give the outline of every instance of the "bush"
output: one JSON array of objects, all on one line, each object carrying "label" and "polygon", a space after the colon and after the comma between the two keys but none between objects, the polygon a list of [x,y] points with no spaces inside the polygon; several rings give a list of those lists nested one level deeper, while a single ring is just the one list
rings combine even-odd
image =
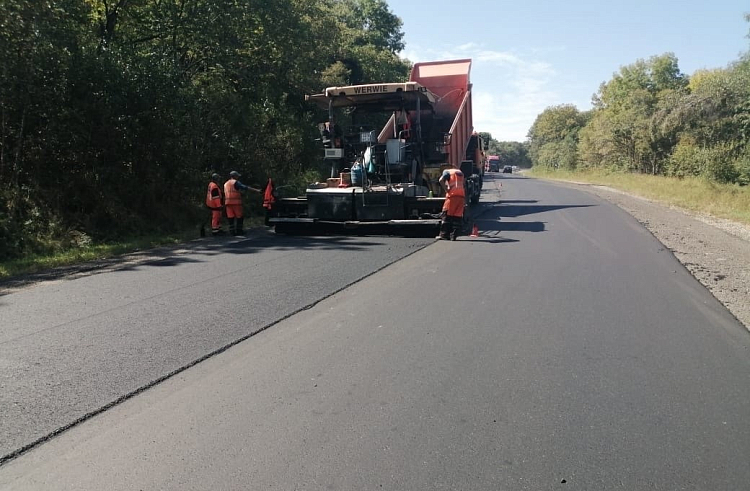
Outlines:
[{"label": "bush", "polygon": [[739,157],[735,163],[736,170],[738,175],[737,180],[738,183],[743,186],[750,184],[750,146],[748,146],[743,154]]},{"label": "bush", "polygon": [[726,183],[738,182],[740,175],[733,152],[728,145],[719,145],[711,147],[700,147],[691,142],[680,142],[676,146],[667,163],[667,174],[676,177],[701,176],[717,182]]},{"label": "bush", "polygon": [[666,171],[668,175],[680,178],[691,176],[698,176],[701,174],[700,155],[700,148],[690,143],[686,144],[680,141],[675,147],[672,154],[667,162]]}]

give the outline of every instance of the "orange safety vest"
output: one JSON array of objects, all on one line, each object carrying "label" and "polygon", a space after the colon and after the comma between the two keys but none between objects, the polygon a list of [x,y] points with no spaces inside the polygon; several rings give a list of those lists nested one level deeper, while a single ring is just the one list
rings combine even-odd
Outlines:
[{"label": "orange safety vest", "polygon": [[458,169],[448,169],[449,177],[447,181],[448,186],[448,190],[445,197],[465,197],[464,182],[464,176],[462,172]]},{"label": "orange safety vest", "polygon": [[242,205],[242,200],[240,191],[235,188],[236,179],[231,179],[225,182],[224,187],[225,205]]},{"label": "orange safety vest", "polygon": [[264,196],[263,207],[269,210],[273,207],[273,203],[275,202],[275,198],[273,194],[274,186],[271,178],[269,178],[264,192]]},{"label": "orange safety vest", "polygon": [[[222,199],[221,188],[213,181],[209,183],[207,192],[206,201],[206,206],[213,209],[219,209],[222,205]],[[219,190],[218,196],[214,197],[213,194],[214,190]]]}]

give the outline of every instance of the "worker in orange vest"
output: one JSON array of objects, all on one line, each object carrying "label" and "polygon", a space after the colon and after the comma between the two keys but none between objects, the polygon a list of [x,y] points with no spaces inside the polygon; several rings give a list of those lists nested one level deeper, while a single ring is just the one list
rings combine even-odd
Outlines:
[{"label": "worker in orange vest", "polygon": [[211,232],[213,236],[220,235],[224,233],[221,227],[222,212],[224,204],[224,199],[222,190],[218,183],[220,179],[220,175],[214,172],[208,185],[205,205],[211,210]]},{"label": "worker in orange vest", "polygon": [[271,210],[276,200],[274,193],[274,185],[271,178],[269,176],[266,186],[264,190],[264,196],[263,207],[267,209],[267,210]]},{"label": "worker in orange vest", "polygon": [[249,190],[261,193],[261,190],[245,185],[238,180],[240,175],[236,170],[229,173],[230,179],[224,183],[224,201],[226,214],[229,222],[230,233],[235,236],[244,235],[243,224],[244,218],[241,191]]},{"label": "worker in orange vest", "polygon": [[464,174],[460,169],[452,168],[444,171],[439,180],[439,184],[445,189],[446,196],[442,211],[442,219],[441,221],[440,234],[435,238],[445,240],[456,240],[457,235],[462,225],[465,203]]}]

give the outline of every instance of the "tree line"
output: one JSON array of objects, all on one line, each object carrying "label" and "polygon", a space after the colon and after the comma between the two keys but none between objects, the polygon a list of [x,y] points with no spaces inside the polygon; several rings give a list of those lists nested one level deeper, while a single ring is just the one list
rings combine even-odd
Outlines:
[{"label": "tree line", "polygon": [[0,0],[0,260],[71,246],[80,236],[101,240],[149,232],[175,230],[203,216],[202,202],[210,173],[239,170],[245,182],[261,187],[269,176],[288,182],[301,182],[317,170],[321,154],[316,143],[318,114],[304,102],[304,94],[318,93],[326,86],[406,80],[411,64],[397,55],[403,48],[402,21],[390,11],[385,0],[253,0],[218,2],[210,0]]},{"label": "tree line", "polygon": [[627,171],[678,177],[699,176],[723,183],[750,184],[750,52],[746,52],[725,68],[700,70],[689,76],[681,72],[674,54],[668,53],[623,66],[609,81],[602,83],[593,99],[591,111],[579,111],[575,106],[568,104],[549,107],[538,116],[528,133],[530,158],[535,166],[573,170],[591,168]]},{"label": "tree line", "polygon": [[499,141],[492,137],[491,133],[487,132],[478,132],[485,142],[488,142],[485,153],[487,156],[492,155],[499,157],[501,166],[509,165],[527,168],[531,166],[531,162],[528,151],[529,147],[528,142],[505,141]]}]

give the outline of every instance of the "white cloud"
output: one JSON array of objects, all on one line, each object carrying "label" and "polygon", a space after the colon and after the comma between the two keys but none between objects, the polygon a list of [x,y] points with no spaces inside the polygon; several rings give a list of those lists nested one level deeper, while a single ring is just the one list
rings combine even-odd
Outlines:
[{"label": "white cloud", "polygon": [[458,49],[464,51],[473,50],[478,48],[478,45],[475,43],[466,43],[464,44],[459,46]]},{"label": "white cloud", "polygon": [[494,138],[501,140],[524,141],[529,129],[538,115],[548,106],[559,103],[560,95],[555,89],[553,83],[556,72],[551,64],[533,57],[513,52],[488,49],[476,43],[468,43],[451,49],[415,49],[406,51],[401,55],[414,62],[446,59],[469,58],[473,60],[471,78],[473,85],[474,126],[477,131],[490,132]]}]

